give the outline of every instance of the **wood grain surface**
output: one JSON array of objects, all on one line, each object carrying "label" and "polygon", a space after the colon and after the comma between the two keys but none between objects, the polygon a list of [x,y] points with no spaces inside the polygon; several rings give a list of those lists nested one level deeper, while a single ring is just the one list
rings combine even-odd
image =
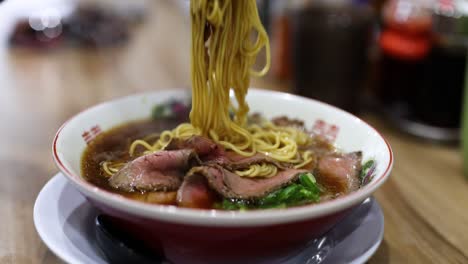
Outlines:
[{"label": "wood grain surface", "polygon": [[[154,1],[148,6],[149,14],[144,24],[135,29],[131,41],[122,47],[99,50],[84,50],[64,48],[46,52],[0,47],[0,259],[0,263],[62,263],[40,240],[33,225],[32,215],[35,198],[42,187],[57,171],[51,156],[51,142],[56,131],[63,122],[76,113],[99,102],[133,93],[171,87],[189,88],[189,46],[190,40],[188,20],[180,12],[171,1]],[[383,209],[385,217],[385,229],[384,242],[368,263],[468,263],[468,184],[462,174],[462,161],[459,149],[455,147],[436,145],[400,134],[373,115],[362,116],[383,133],[393,147],[396,159],[392,175],[386,184],[374,194]],[[253,81],[254,86],[277,90],[286,90],[288,86],[268,78]]]}]

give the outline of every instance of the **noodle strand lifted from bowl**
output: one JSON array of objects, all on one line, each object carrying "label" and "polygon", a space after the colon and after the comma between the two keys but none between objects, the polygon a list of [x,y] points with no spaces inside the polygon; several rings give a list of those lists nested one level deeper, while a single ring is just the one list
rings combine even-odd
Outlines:
[{"label": "noodle strand lifted from bowl", "polygon": [[[174,138],[185,139],[198,135],[208,137],[219,145],[242,156],[248,157],[261,153],[280,162],[292,164],[296,168],[302,168],[314,160],[311,151],[300,151],[301,147],[310,144],[310,136],[303,131],[292,127],[281,127],[267,121],[257,124],[249,124],[247,120],[249,107],[245,99],[249,86],[251,76],[264,76],[270,68],[270,49],[268,36],[260,20],[255,0],[192,0],[190,8],[192,25],[191,62],[192,94],[192,109],[190,115],[190,123],[184,123],[172,130],[165,131],[160,134],[159,139],[150,143],[147,139],[140,139],[133,142],[130,147],[130,155],[135,156],[137,147],[144,148],[143,154],[151,153],[164,150]],[[278,168],[271,164],[254,164],[247,169],[234,171],[240,176],[247,177],[270,177],[276,175]],[[252,69],[261,50],[265,50],[266,58],[265,66],[259,72]],[[123,165],[106,161],[103,165],[103,170],[111,176]],[[238,107],[234,107],[230,100],[230,93],[232,89]]]}]

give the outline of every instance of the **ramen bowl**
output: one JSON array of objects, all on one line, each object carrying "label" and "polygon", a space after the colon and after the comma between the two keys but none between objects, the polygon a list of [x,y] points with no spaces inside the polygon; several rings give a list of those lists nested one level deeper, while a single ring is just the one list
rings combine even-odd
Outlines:
[{"label": "ramen bowl", "polygon": [[173,263],[243,263],[260,262],[271,263],[288,255],[289,252],[302,246],[309,241],[322,235],[337,225],[342,219],[380,187],[388,177],[392,169],[393,157],[391,148],[384,138],[376,130],[360,119],[342,110],[318,101],[285,93],[251,89],[246,97],[252,112],[259,112],[268,118],[284,115],[304,120],[306,127],[328,139],[344,152],[363,151],[363,160],[374,159],[376,163],[375,174],[371,181],[359,190],[333,200],[311,205],[281,209],[237,211],[206,210],[182,208],[172,206],[148,204],[132,200],[99,188],[86,181],[81,175],[81,158],[86,147],[97,134],[130,121],[149,118],[153,106],[172,100],[188,100],[188,92],[181,90],[170,90],[134,95],[100,104],[85,110],[68,120],[58,131],[53,142],[53,154],[56,164],[72,185],[78,189],[91,203],[105,214],[110,216],[121,231],[138,240],[155,252],[162,254]]}]

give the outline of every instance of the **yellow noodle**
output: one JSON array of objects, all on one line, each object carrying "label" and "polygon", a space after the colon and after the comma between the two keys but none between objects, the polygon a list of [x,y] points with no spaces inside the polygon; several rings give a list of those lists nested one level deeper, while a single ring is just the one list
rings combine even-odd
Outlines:
[{"label": "yellow noodle", "polygon": [[143,138],[142,140],[149,142],[159,139],[160,135],[160,133],[152,133],[148,135]]},{"label": "yellow noodle", "polygon": [[313,161],[312,151],[306,151],[304,152],[303,153],[302,160],[303,160],[302,162],[294,166],[294,168],[298,169],[303,167],[307,165],[308,164]]},{"label": "yellow noodle", "polygon": [[[257,153],[262,153],[278,161],[290,163],[299,168],[304,166],[312,161],[311,153],[300,151],[298,146],[304,146],[310,143],[310,137],[301,130],[291,127],[279,127],[269,122],[261,124],[247,125],[247,116],[250,108],[245,100],[247,94],[251,76],[263,76],[270,69],[270,48],[268,36],[260,20],[255,0],[191,0],[190,12],[192,25],[191,62],[192,94],[192,109],[190,115],[190,123],[183,123],[173,130],[161,132],[158,140],[151,144],[145,139],[136,140],[131,144],[129,152],[131,156],[136,156],[136,147],[143,147],[143,154],[164,150],[175,137],[185,139],[195,135],[201,135],[210,138],[223,147],[243,156],[251,156]],[[249,169],[237,172],[240,176],[261,177],[276,174],[277,170],[275,166],[263,164],[254,164]],[[253,69],[258,54],[264,50],[266,61],[263,68],[259,70]],[[232,89],[237,105],[231,102],[229,94]],[[108,172],[112,172],[107,164],[103,169]],[[229,110],[234,112],[234,118],[230,116]]]},{"label": "yellow noodle", "polygon": [[135,150],[138,146],[142,146],[143,147],[147,150],[151,150],[156,149],[146,141],[144,140],[135,140],[131,145],[129,151],[130,155],[133,156],[135,152]]},{"label": "yellow noodle", "polygon": [[111,176],[121,169],[125,164],[126,163],[118,162],[115,163],[106,161],[104,163],[103,161],[101,165],[103,169],[103,171],[107,174],[104,176]]},{"label": "yellow noodle", "polygon": [[247,168],[242,170],[236,170],[235,173],[240,176],[251,177],[266,177],[266,178],[275,176],[277,174],[277,170],[278,170],[276,166],[272,164],[268,164],[263,163],[259,164],[255,164],[251,165]]}]

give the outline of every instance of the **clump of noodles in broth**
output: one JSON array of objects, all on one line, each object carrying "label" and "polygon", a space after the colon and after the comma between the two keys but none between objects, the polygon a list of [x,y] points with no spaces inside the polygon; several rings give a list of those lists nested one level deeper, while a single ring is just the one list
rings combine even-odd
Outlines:
[{"label": "clump of noodles in broth", "polygon": [[[247,119],[249,107],[245,99],[249,86],[251,76],[264,76],[270,68],[270,50],[268,37],[259,17],[255,0],[192,0],[190,8],[192,27],[191,60],[192,100],[192,109],[190,115],[190,123],[184,123],[172,130],[163,131],[157,140],[152,142],[146,139],[140,139],[133,142],[130,147],[130,155],[136,155],[136,148],[141,146],[144,150],[143,154],[164,150],[174,138],[187,139],[194,135],[200,135],[208,137],[226,149],[246,157],[261,153],[281,162],[293,164],[295,168],[301,168],[313,160],[312,153],[308,151],[301,151],[299,147],[309,144],[310,136],[295,127],[281,127],[267,121],[257,124],[248,124]],[[248,177],[271,177],[277,173],[277,168],[271,164],[254,164],[247,169],[235,171],[238,175]],[[108,162],[103,162],[103,169],[107,174],[112,175],[121,168],[123,164]],[[253,69],[257,56],[263,49],[266,54],[266,62],[264,67],[257,72]],[[230,101],[230,90],[234,92],[237,108]],[[231,119],[230,110],[234,115]]]}]

